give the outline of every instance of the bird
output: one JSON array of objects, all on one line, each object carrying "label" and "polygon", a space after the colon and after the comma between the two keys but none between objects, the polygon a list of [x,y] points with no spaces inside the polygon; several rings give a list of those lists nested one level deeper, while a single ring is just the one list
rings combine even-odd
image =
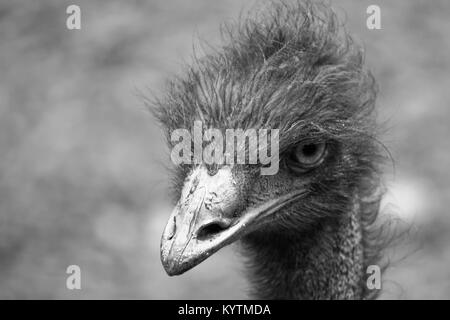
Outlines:
[{"label": "bird", "polygon": [[378,220],[383,192],[382,169],[385,158],[378,138],[380,130],[376,112],[377,83],[364,62],[364,49],[349,34],[330,5],[319,1],[301,0],[290,2],[273,2],[251,12],[240,20],[221,29],[223,45],[212,48],[183,69],[180,73],[167,81],[163,94],[151,99],[150,109],[163,128],[170,149],[175,145],[170,133],[181,128],[192,132],[195,121],[201,121],[203,129],[277,129],[279,133],[279,169],[275,175],[260,174],[261,163],[252,164],[191,162],[176,165],[170,171],[174,207],[161,238],[161,262],[169,276],[180,275],[199,264],[225,246],[238,242],[241,247],[252,297],[262,299],[372,299],[378,297],[380,290],[369,289],[367,285],[367,267],[373,264],[385,268],[381,261],[384,244]]}]

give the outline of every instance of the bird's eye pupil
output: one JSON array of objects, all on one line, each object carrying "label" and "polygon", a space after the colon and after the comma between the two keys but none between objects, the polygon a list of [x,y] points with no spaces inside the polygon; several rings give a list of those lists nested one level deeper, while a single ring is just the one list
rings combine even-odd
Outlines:
[{"label": "bird's eye pupil", "polygon": [[303,155],[307,157],[311,157],[315,155],[317,152],[318,148],[316,144],[307,144],[302,147],[302,151]]}]

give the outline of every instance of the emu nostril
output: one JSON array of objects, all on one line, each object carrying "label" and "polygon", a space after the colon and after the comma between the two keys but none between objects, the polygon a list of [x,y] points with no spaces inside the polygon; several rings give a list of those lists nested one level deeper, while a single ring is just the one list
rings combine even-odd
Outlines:
[{"label": "emu nostril", "polygon": [[203,226],[198,230],[197,235],[197,239],[202,240],[206,240],[223,231],[227,229],[230,225],[231,224],[224,222],[226,221],[221,221],[217,222],[211,222]]}]

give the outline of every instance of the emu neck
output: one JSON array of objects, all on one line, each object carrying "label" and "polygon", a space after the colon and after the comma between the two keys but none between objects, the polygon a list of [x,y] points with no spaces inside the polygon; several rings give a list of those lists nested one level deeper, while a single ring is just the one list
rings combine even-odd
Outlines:
[{"label": "emu neck", "polygon": [[244,245],[249,251],[251,258],[250,280],[253,285],[255,298],[264,299],[363,299],[364,251],[362,239],[362,229],[360,223],[359,206],[355,206],[348,214],[334,219],[325,219],[308,233],[303,233],[293,236],[279,234],[274,237],[265,235],[253,234],[244,239]]}]

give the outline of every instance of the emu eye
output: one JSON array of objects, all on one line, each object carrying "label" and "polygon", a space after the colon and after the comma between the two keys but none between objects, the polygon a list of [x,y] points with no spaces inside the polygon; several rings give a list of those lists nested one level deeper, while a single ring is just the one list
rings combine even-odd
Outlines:
[{"label": "emu eye", "polygon": [[305,142],[297,145],[294,149],[291,155],[290,160],[291,168],[299,170],[304,171],[314,167],[318,165],[322,162],[325,157],[326,153],[326,142]]}]

